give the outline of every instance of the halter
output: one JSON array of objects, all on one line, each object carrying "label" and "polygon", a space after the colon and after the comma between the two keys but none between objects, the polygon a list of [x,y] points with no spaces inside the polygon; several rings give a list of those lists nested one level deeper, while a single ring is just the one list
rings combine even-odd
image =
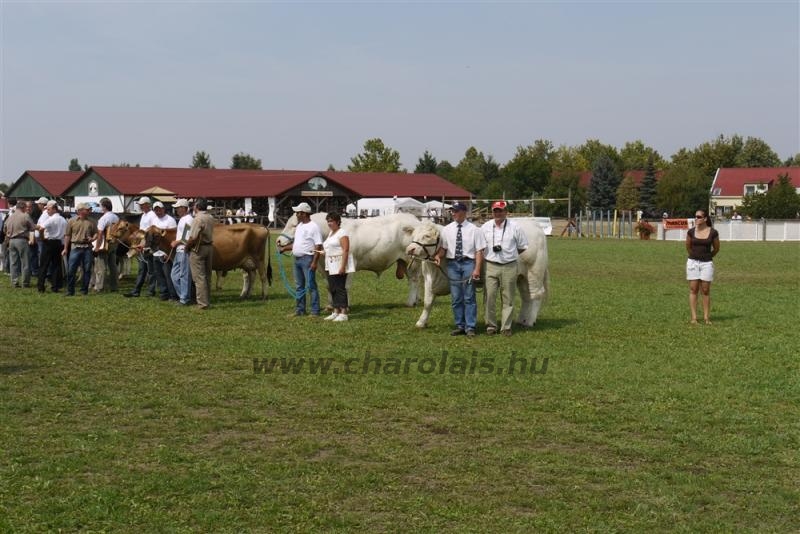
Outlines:
[{"label": "halter", "polygon": [[286,238],[287,242],[287,245],[293,243],[295,239],[294,240],[294,236],[291,236],[285,233],[282,233],[278,236],[281,237]]}]

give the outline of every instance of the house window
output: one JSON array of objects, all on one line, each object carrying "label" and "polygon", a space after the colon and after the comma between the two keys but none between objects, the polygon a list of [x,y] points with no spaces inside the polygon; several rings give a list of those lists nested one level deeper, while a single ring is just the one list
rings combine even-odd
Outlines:
[{"label": "house window", "polygon": [[744,189],[744,195],[747,196],[752,195],[756,193],[765,193],[768,187],[767,184],[759,183],[761,184],[745,184]]}]

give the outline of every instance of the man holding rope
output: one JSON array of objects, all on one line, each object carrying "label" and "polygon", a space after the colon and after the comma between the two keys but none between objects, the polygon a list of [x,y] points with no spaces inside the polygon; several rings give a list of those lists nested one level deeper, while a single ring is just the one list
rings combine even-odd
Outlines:
[{"label": "man holding rope", "polygon": [[319,293],[316,281],[316,274],[317,264],[322,251],[322,237],[320,228],[316,223],[312,222],[310,216],[312,211],[310,205],[303,201],[297,206],[292,208],[298,220],[293,243],[285,245],[280,251],[283,252],[291,250],[294,257],[294,273],[296,284],[296,307],[293,316],[304,316],[306,311],[306,292],[310,293],[311,301],[311,315],[317,318],[320,314],[320,304]]},{"label": "man holding rope", "polygon": [[477,324],[477,307],[475,282],[479,280],[483,261],[484,251],[487,245],[484,235],[478,227],[466,220],[467,206],[457,201],[452,207],[453,221],[442,229],[440,244],[433,259],[438,267],[443,257],[447,256],[447,275],[449,279],[453,311],[456,327],[451,333],[452,336],[464,335],[474,338]]}]

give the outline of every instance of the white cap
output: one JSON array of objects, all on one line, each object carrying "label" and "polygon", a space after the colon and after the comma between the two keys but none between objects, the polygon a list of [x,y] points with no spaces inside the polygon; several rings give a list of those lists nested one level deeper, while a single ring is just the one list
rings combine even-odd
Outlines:
[{"label": "white cap", "polygon": [[312,213],[312,210],[309,204],[305,202],[301,202],[301,203],[291,209],[295,212],[301,212]]},{"label": "white cap", "polygon": [[46,207],[57,207],[57,202],[54,200],[50,200],[46,203]]},{"label": "white cap", "polygon": [[142,196],[138,201],[135,202],[138,204],[151,204],[150,198],[146,196]]},{"label": "white cap", "polygon": [[177,208],[178,207],[183,207],[188,208],[189,206],[189,201],[186,199],[178,199],[173,205],[173,207]]},{"label": "white cap", "polygon": [[48,201],[48,199],[44,197],[40,197],[36,202],[38,204],[46,204]]},{"label": "white cap", "polygon": [[76,206],[76,210],[87,209],[91,209],[90,205],[86,203],[81,202],[83,203],[78,203]]},{"label": "white cap", "polygon": [[156,208],[163,208],[165,207],[163,203],[159,201],[157,201],[151,206],[155,209]]}]

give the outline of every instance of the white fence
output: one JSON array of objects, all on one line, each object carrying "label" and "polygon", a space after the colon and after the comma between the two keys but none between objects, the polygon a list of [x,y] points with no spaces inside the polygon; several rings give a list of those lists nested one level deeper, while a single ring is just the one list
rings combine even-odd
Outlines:
[{"label": "white fence", "polygon": [[[722,241],[800,241],[800,220],[779,220],[737,221],[728,220],[715,222],[714,227],[718,232]],[[685,240],[687,229],[676,229],[664,230],[663,224],[659,222],[657,234],[659,239],[670,240]]]}]

